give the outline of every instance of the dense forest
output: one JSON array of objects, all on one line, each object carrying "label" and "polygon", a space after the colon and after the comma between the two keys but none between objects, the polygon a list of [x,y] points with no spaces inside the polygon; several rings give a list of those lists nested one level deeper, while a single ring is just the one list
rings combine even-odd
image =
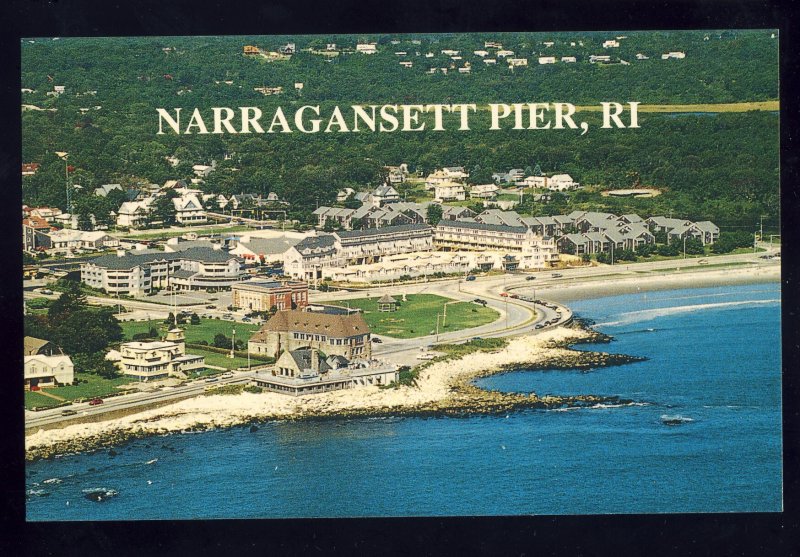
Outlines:
[{"label": "dense forest", "polygon": [[[569,102],[580,106],[612,101],[652,104],[719,103],[773,100],[778,98],[778,42],[771,30],[735,31],[364,36],[180,37],[23,39],[22,44],[23,162],[40,162],[39,172],[23,180],[23,202],[65,207],[64,178],[65,164],[54,152],[68,151],[73,180],[86,192],[103,183],[133,184],[191,177],[191,165],[217,161],[218,169],[209,175],[202,189],[223,193],[275,193],[292,204],[292,216],[305,220],[317,205],[332,204],[338,189],[348,186],[362,189],[380,183],[382,166],[407,162],[412,170],[427,173],[440,166],[464,166],[476,176],[538,165],[546,173],[568,173],[590,188],[543,206],[526,204],[525,209],[544,214],[577,207],[708,218],[726,227],[751,227],[763,214],[774,227],[779,211],[779,114],[770,112],[679,114],[639,113],[639,129],[601,130],[597,114],[582,113],[592,130],[583,136],[579,130],[488,130],[486,113],[475,114],[471,131],[392,133],[221,135],[158,135],[156,108],[229,106],[259,106],[267,116],[279,105],[288,113],[305,104],[332,105],[403,103]],[[510,70],[501,59],[495,67],[482,64],[472,51],[484,49],[484,41],[499,41],[517,57],[529,57],[531,65]],[[591,193],[600,189],[629,187],[635,184],[658,187],[666,193],[654,199],[614,200]],[[292,41],[298,50],[289,60],[272,61],[242,54],[245,44],[273,51]],[[443,49],[458,50],[471,65],[471,74],[429,74],[426,69],[454,65]],[[378,54],[320,54],[330,42],[342,52],[365,40],[378,43]],[[575,56],[578,62],[537,65],[537,56]],[[589,64],[591,54],[604,54],[629,63]],[[685,60],[661,60],[662,52],[685,51]],[[284,87],[281,95],[263,96],[256,87]],[[603,49],[602,41],[623,35],[619,48]],[[400,59],[414,60],[411,69],[400,66]],[[167,156],[181,160],[177,167],[170,166]],[[66,88],[61,95],[52,94],[56,85]]]}]

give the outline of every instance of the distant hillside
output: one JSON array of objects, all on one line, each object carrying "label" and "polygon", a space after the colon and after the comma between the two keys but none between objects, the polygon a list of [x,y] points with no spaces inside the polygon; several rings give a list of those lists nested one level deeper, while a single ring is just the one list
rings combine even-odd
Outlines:
[{"label": "distant hillside", "polygon": [[[64,206],[63,164],[52,152],[67,151],[81,181],[88,186],[111,182],[157,181],[190,177],[192,164],[220,161],[220,170],[209,175],[205,189],[226,193],[275,191],[293,203],[294,216],[305,219],[317,204],[331,203],[339,187],[377,184],[381,165],[403,162],[426,172],[446,164],[496,171],[539,164],[547,172],[569,172],[583,183],[612,187],[628,186],[633,172],[645,183],[670,189],[657,202],[684,212],[690,209],[710,217],[752,220],[762,214],[778,216],[778,116],[771,113],[697,115],[641,114],[639,130],[594,130],[582,137],[572,131],[488,131],[375,134],[219,136],[156,135],[155,107],[260,106],[266,112],[278,105],[293,109],[305,104],[476,102],[565,101],[580,105],[609,100],[662,104],[717,103],[775,100],[778,96],[778,41],[769,30],[738,31],[362,36],[33,39],[22,41],[22,103],[42,109],[23,112],[23,162],[41,162],[41,171],[23,182],[24,201]],[[262,53],[275,52],[292,42],[296,51],[289,58],[272,61]],[[357,42],[375,42],[377,54],[353,53]],[[506,58],[527,58],[527,65],[509,69]],[[281,87],[281,93],[267,96],[254,89]],[[589,63],[592,56],[610,56],[609,63]],[[682,52],[686,58],[661,59],[668,52]],[[176,168],[165,160],[171,155],[182,161]],[[258,47],[258,54],[244,54],[244,46]],[[513,51],[513,55],[498,57],[500,50]],[[54,86],[64,86],[64,93],[55,95]],[[485,43],[502,42],[502,49]],[[540,65],[539,58],[556,60]]]}]

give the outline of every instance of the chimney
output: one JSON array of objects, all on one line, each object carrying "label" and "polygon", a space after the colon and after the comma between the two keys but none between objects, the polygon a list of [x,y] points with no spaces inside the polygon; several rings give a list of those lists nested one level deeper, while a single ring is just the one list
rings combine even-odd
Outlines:
[{"label": "chimney", "polygon": [[126,253],[125,249],[121,248],[116,249],[116,253],[117,257],[123,257],[127,254]]},{"label": "chimney", "polygon": [[315,348],[311,348],[311,368],[314,373],[319,373],[319,351]]}]

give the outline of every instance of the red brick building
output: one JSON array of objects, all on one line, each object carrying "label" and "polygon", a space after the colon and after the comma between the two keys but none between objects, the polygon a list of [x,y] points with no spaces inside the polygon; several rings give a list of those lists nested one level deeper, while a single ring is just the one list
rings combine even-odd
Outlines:
[{"label": "red brick building", "polygon": [[232,286],[232,306],[252,311],[269,311],[273,306],[280,310],[305,308],[308,304],[308,284],[300,281],[246,281]]}]

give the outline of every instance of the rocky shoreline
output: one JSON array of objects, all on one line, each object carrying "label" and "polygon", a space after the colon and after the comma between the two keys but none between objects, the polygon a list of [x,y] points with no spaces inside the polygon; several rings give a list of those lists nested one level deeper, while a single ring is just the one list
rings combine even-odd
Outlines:
[{"label": "rocky shoreline", "polygon": [[[549,410],[568,407],[589,407],[597,405],[627,405],[635,402],[615,396],[584,395],[539,397],[535,394],[506,393],[482,389],[474,385],[474,379],[517,370],[558,369],[583,369],[612,366],[643,360],[633,356],[574,350],[569,347],[579,343],[611,342],[612,338],[595,331],[587,324],[579,321],[561,333],[543,341],[525,362],[524,350],[517,348],[516,353],[507,355],[508,362],[476,369],[467,369],[453,374],[444,380],[447,387],[444,396],[418,402],[382,403],[378,395],[373,403],[365,394],[364,404],[337,405],[332,402],[302,406],[283,408],[254,413],[245,411],[220,420],[214,418],[177,425],[169,422],[169,416],[157,413],[149,417],[143,416],[124,425],[104,429],[66,439],[56,439],[28,446],[25,459],[30,462],[42,459],[50,459],[62,455],[110,449],[139,438],[192,432],[259,424],[276,420],[286,421],[352,419],[387,417],[466,417],[480,415],[501,415],[522,410]],[[487,353],[498,360],[507,348]],[[455,362],[457,367],[466,367],[467,357]],[[476,363],[474,354],[467,358]],[[521,343],[528,339],[514,339]],[[453,365],[453,361],[442,365]],[[267,394],[250,396],[263,397]]]}]

